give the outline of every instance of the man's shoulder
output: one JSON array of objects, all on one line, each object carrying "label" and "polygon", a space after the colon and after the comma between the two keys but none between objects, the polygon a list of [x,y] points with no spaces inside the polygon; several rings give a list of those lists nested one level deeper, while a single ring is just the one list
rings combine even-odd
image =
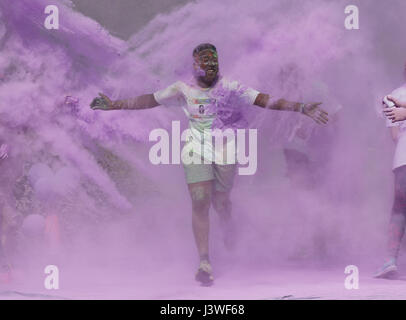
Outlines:
[{"label": "man's shoulder", "polygon": [[237,80],[233,80],[229,78],[225,77],[221,77],[219,81],[220,84],[224,87],[231,90],[236,90],[239,86],[240,88],[240,84]]},{"label": "man's shoulder", "polygon": [[183,87],[188,86],[186,82],[182,80],[177,80],[177,81],[173,83],[173,85],[180,88]]},{"label": "man's shoulder", "polygon": [[192,86],[191,84],[186,81],[180,80],[178,80],[169,85],[168,89],[169,89],[172,91],[179,93],[185,93],[189,91]]},{"label": "man's shoulder", "polygon": [[196,84],[194,79],[192,78],[185,80],[179,80],[174,83],[175,86],[181,91],[185,92],[192,89],[200,89]]}]

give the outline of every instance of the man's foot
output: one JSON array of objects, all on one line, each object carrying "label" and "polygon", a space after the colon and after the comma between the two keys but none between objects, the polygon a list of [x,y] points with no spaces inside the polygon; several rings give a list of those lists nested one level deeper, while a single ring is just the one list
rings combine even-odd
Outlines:
[{"label": "man's foot", "polygon": [[195,277],[196,281],[200,282],[202,286],[209,286],[213,284],[214,279],[212,275],[212,268],[210,264],[207,260],[201,260],[200,265]]},{"label": "man's foot", "polygon": [[390,279],[396,278],[396,277],[398,273],[397,271],[398,269],[396,265],[396,260],[392,258],[381,267],[374,275],[375,278],[379,278]]}]

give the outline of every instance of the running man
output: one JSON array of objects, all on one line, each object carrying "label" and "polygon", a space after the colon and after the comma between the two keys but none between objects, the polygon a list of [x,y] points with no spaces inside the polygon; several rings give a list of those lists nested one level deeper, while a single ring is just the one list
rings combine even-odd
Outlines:
[{"label": "running man", "polygon": [[[192,202],[192,225],[195,241],[200,259],[200,263],[195,279],[205,285],[210,285],[213,281],[212,269],[209,257],[209,211],[211,204],[219,215],[222,226],[231,226],[231,208],[230,195],[236,170],[236,165],[212,160],[217,157],[211,135],[207,136],[208,129],[216,128],[240,128],[246,125],[236,107],[239,103],[254,105],[267,109],[300,112],[309,117],[319,124],[326,124],[328,120],[328,114],[318,106],[322,103],[306,103],[292,102],[262,93],[250,88],[245,88],[235,81],[230,81],[220,75],[217,51],[215,46],[208,43],[198,45],[193,51],[194,66],[194,77],[187,83],[179,81],[160,91],[150,94],[142,95],[132,99],[112,101],[106,95],[102,94],[91,103],[91,108],[95,110],[142,109],[152,108],[166,103],[173,98],[181,99],[184,111],[189,120],[189,124],[192,134],[182,151],[182,159],[189,191]],[[184,161],[185,149],[193,159],[192,163]]]},{"label": "running man", "polygon": [[[394,90],[391,95],[385,96],[383,100],[384,107],[384,113],[387,118],[387,127],[390,128],[392,137],[396,145],[393,163],[393,167],[395,187],[394,198],[391,216],[389,226],[389,236],[387,258],[382,268],[377,271],[374,276],[377,278],[392,278],[396,276],[398,271],[397,260],[402,239],[405,231],[406,221],[406,120],[406,84]],[[404,75],[406,81],[406,65],[405,63]],[[392,101],[394,107],[388,108]]]}]

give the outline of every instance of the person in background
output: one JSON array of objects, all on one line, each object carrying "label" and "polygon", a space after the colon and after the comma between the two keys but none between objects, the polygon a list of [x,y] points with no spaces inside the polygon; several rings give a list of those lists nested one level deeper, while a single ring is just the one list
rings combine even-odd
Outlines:
[{"label": "person in background", "polygon": [[[0,281],[8,281],[10,274],[10,267],[6,255],[4,245],[6,240],[5,235],[6,228],[4,211],[6,206],[6,200],[4,196],[5,195],[1,195],[0,200]],[[0,166],[8,157],[8,148],[7,144],[2,143],[0,147]]]},{"label": "person in background", "polygon": [[[390,129],[393,140],[396,144],[396,148],[393,161],[394,183],[394,198],[389,227],[389,237],[386,260],[382,267],[375,273],[374,277],[379,278],[391,278],[396,276],[398,271],[397,261],[399,253],[401,242],[405,232],[406,222],[406,120],[406,83],[396,89],[390,95],[383,97],[384,113],[387,118],[386,125]],[[406,81],[406,63],[404,69],[404,76]]]}]

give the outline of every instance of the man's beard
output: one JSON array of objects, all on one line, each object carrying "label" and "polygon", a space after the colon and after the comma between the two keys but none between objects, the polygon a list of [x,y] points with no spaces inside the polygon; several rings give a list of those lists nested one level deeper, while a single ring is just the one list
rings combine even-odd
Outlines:
[{"label": "man's beard", "polygon": [[206,71],[205,75],[200,77],[200,80],[206,84],[210,85],[211,84],[215,83],[218,79],[218,71],[217,70],[215,74],[213,75],[215,76],[209,77],[207,76],[207,72]]}]

